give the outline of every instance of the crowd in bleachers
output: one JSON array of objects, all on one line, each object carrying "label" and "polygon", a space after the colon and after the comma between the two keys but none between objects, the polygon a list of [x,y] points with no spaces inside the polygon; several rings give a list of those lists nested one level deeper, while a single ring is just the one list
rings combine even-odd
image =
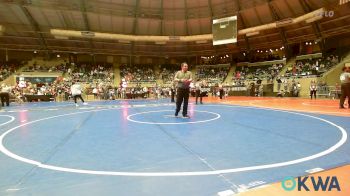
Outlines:
[{"label": "crowd in bleachers", "polygon": [[17,71],[15,70],[19,68],[19,63],[0,63],[0,82],[4,80]]},{"label": "crowd in bleachers", "polygon": [[249,66],[244,67],[244,66],[236,68],[236,73],[234,73],[233,80],[244,80],[249,79],[247,80],[258,79],[266,79],[269,81],[273,80],[279,73],[283,67],[285,65],[283,64],[272,64],[274,65],[257,66],[253,66],[247,67]]},{"label": "crowd in bleachers", "polygon": [[225,79],[229,71],[230,67],[226,66],[227,67],[223,67],[205,66],[198,66],[197,68],[196,77],[197,79],[204,80],[209,84],[211,83],[213,84],[218,83],[222,83]]},{"label": "crowd in bleachers", "polygon": [[31,66],[29,66],[23,69],[22,71],[25,72],[63,72],[63,73],[67,72],[68,68],[69,68],[69,64],[67,63],[62,63],[58,65],[49,66],[39,65],[36,63],[35,63]]},{"label": "crowd in bleachers", "polygon": [[296,63],[287,69],[285,76],[289,77],[292,76],[305,76],[314,75],[318,76],[326,72],[331,68],[339,63],[339,57],[334,55],[331,55],[326,57],[320,58],[308,59],[300,60],[296,61]]},{"label": "crowd in bleachers", "polygon": [[113,82],[114,78],[113,67],[112,69],[112,64],[101,64],[93,65],[85,63],[77,65],[73,64],[67,70],[67,72],[65,80],[68,81],[75,81],[79,80],[80,82],[89,83],[94,83],[99,82],[97,83],[104,82],[109,83]]},{"label": "crowd in bleachers", "polygon": [[202,57],[199,62],[197,62],[198,64],[203,65],[214,65],[223,64],[227,64],[231,63],[231,58],[228,57],[230,56],[220,56],[222,57],[217,56],[215,56],[210,57]]},{"label": "crowd in bleachers", "polygon": [[156,80],[156,78],[154,70],[153,65],[131,65],[133,66],[127,65],[122,65],[121,67],[120,65],[120,70],[121,78],[125,78],[127,82],[151,82]]},{"label": "crowd in bleachers", "polygon": [[102,94],[113,85],[114,75],[113,70],[111,64],[101,64],[93,65],[84,63],[79,65],[71,64],[68,68],[68,64],[64,67],[67,71],[65,77],[59,77],[51,83],[32,83],[29,81],[21,81],[16,84],[17,85],[12,87],[12,95],[19,100],[24,100],[26,95],[51,95],[54,97],[61,94],[64,98],[64,100],[68,100],[70,96],[70,88],[73,82],[78,81],[88,88],[85,89],[99,88],[101,94]]},{"label": "crowd in bleachers", "polygon": [[176,71],[180,70],[179,69],[179,66],[173,65],[161,65],[160,68],[160,79],[162,79],[164,84],[168,84],[173,82]]}]

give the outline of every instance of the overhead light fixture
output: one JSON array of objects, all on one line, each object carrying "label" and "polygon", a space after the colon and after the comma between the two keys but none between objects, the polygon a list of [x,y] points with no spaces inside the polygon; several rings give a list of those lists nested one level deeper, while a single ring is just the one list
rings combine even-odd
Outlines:
[{"label": "overhead light fixture", "polygon": [[0,35],[2,35],[5,30],[4,26],[0,25]]},{"label": "overhead light fixture", "polygon": [[259,34],[259,31],[255,32],[247,33],[246,35],[247,37],[254,36]]},{"label": "overhead light fixture", "polygon": [[60,56],[61,55],[57,54],[57,58],[60,58]]},{"label": "overhead light fixture", "polygon": [[200,40],[195,42],[197,44],[203,44],[209,42],[206,40]]},{"label": "overhead light fixture", "polygon": [[350,2],[350,0],[339,0],[339,5],[342,5]]},{"label": "overhead light fixture", "polygon": [[126,43],[127,44],[131,43],[131,41],[125,40],[118,40],[119,43]]},{"label": "overhead light fixture", "polygon": [[62,36],[55,35],[54,38],[57,39],[68,40],[69,38],[70,37]]},{"label": "overhead light fixture", "polygon": [[160,45],[165,45],[167,43],[165,42],[155,42],[155,44]]},{"label": "overhead light fixture", "polygon": [[321,14],[317,15],[316,16],[309,19],[305,20],[306,23],[311,23],[322,19],[323,17],[323,15]]}]

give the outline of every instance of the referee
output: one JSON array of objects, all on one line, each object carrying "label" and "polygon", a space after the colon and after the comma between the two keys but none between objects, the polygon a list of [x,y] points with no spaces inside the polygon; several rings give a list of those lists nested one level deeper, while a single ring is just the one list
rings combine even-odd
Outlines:
[{"label": "referee", "polygon": [[187,114],[188,103],[189,97],[189,92],[190,84],[192,81],[192,74],[189,70],[188,72],[188,64],[185,62],[181,64],[181,71],[177,71],[174,78],[174,81],[177,82],[177,89],[176,106],[175,117],[177,117],[181,107],[183,101],[184,103],[182,113],[183,117],[185,118],[189,118],[189,116]]},{"label": "referee", "polygon": [[341,84],[341,90],[340,105],[340,109],[346,108],[344,106],[344,103],[347,96],[348,100],[348,108],[350,108],[350,66],[344,66],[342,70],[343,70],[343,72],[340,76]]}]

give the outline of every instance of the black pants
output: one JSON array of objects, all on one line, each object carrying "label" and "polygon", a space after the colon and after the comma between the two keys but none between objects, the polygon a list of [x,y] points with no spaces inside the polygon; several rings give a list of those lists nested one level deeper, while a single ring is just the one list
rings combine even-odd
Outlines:
[{"label": "black pants", "polygon": [[77,98],[81,98],[80,99],[84,104],[84,101],[81,95],[74,95],[73,98],[74,98],[74,102],[77,103]]},{"label": "black pants", "polygon": [[198,102],[198,97],[200,100],[201,105],[202,103],[202,97],[203,97],[201,92],[199,91],[201,90],[196,90],[195,94],[196,100],[196,105]]},{"label": "black pants", "polygon": [[175,102],[175,91],[173,90],[171,90],[171,102]]},{"label": "black pants", "polygon": [[189,89],[185,89],[179,88],[177,90],[176,107],[175,115],[179,115],[178,114],[181,108],[182,102],[184,102],[183,108],[182,112],[183,116],[187,115],[188,102],[189,98]]},{"label": "black pants", "polygon": [[222,89],[220,89],[219,93],[220,99],[222,99],[224,94],[224,90]]},{"label": "black pants", "polygon": [[344,103],[347,96],[348,100],[348,106],[350,109],[350,83],[344,83],[346,84],[341,84],[341,90],[340,103],[340,107],[344,107]]},{"label": "black pants", "polygon": [[0,93],[1,103],[3,107],[5,106],[5,102],[6,102],[6,106],[9,106],[9,93],[5,92],[2,92]]},{"label": "black pants", "polygon": [[312,100],[313,94],[316,100],[316,90],[310,90],[310,96]]}]

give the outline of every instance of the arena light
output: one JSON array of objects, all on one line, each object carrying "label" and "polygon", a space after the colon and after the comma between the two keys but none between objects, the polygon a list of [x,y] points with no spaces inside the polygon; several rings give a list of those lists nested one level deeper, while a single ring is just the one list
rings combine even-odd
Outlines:
[{"label": "arena light", "polygon": [[350,0],[339,0],[339,5],[342,5],[350,2]]},{"label": "arena light", "polygon": [[323,17],[323,15],[319,14],[321,15],[318,15],[309,19],[305,20],[306,23],[311,23],[322,19]]},{"label": "arena light", "polygon": [[[114,40],[121,41],[123,40],[131,42],[133,41],[138,42],[166,42],[170,41],[179,42],[193,42],[207,40],[213,40],[213,34],[192,35],[188,36],[175,36],[176,40],[172,40],[174,36],[164,36],[142,35],[137,35],[117,34],[96,32],[86,31],[81,31],[58,29],[51,29],[50,33],[58,39],[67,39],[71,37],[84,38],[99,39]],[[293,24],[304,22],[310,23],[322,19],[323,13],[325,13],[325,8],[320,8],[320,9],[313,11],[293,19],[291,23],[289,18],[287,23]],[[248,28],[237,31],[237,34],[251,36],[259,34],[260,31],[265,30],[277,28],[277,22],[276,22]],[[4,30],[4,26],[0,26],[0,32]],[[220,20],[221,19],[216,19],[212,22]],[[284,25],[287,21],[287,19],[285,22]]]},{"label": "arena light", "polygon": [[160,45],[164,45],[168,42],[155,42],[155,44]]},{"label": "arena light", "polygon": [[252,33],[247,33],[246,36],[249,37],[254,36],[259,34],[261,32],[250,32]]},{"label": "arena light", "polygon": [[0,35],[2,35],[5,30],[4,26],[0,25]]},{"label": "arena light", "polygon": [[70,37],[62,36],[54,36],[55,40],[56,39],[68,40],[69,38]]},{"label": "arena light", "polygon": [[130,44],[131,42],[132,41],[124,40],[118,40],[119,44],[120,43]]},{"label": "arena light", "polygon": [[165,42],[169,41],[188,42],[193,42],[205,40],[212,40],[214,35],[210,34],[195,35],[185,36],[176,36],[176,39],[174,39],[174,36],[164,36],[142,35],[138,35],[116,34],[107,33],[95,32],[90,32],[86,33],[86,32],[82,33],[81,31],[70,30],[58,29],[52,29],[51,28],[50,33],[55,36],[72,37],[82,38],[86,38],[88,37],[94,39],[105,39],[110,40],[127,41],[131,42],[132,41],[155,42]]},{"label": "arena light", "polygon": [[208,42],[207,40],[200,40],[195,42],[197,43],[195,44],[204,44]]}]

